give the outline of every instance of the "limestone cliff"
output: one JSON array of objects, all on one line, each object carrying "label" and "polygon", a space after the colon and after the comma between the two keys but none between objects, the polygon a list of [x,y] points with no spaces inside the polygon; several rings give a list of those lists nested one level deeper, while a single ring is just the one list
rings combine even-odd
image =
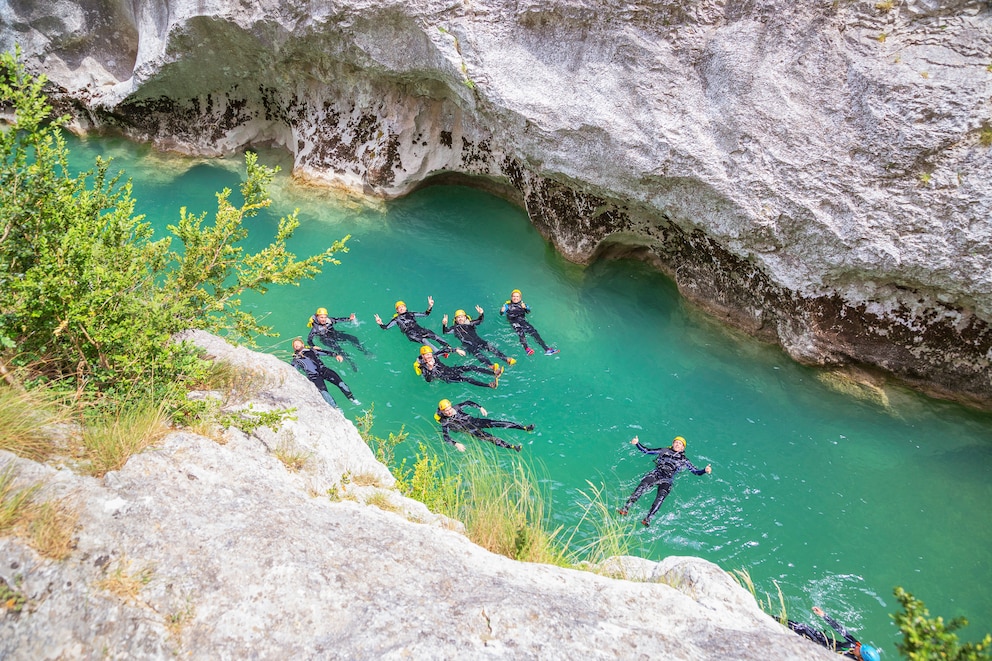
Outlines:
[{"label": "limestone cliff", "polygon": [[992,408],[992,15],[988,3],[975,0],[839,0],[800,4],[789,0],[600,2],[594,0],[348,1],[119,0],[10,0],[0,21],[0,48],[21,42],[33,68],[44,71],[74,104],[82,126],[116,127],[135,138],[193,154],[221,154],[261,141],[282,145],[293,154],[296,176],[388,197],[401,195],[435,177],[471,179],[522,202],[536,226],[570,259],[585,263],[600,256],[633,255],[652,261],[674,278],[685,295],[734,325],[781,345],[796,359],[814,364],[871,366],[931,393]]},{"label": "limestone cliff", "polygon": [[[392,489],[393,479],[339,412],[328,407],[306,379],[273,357],[233,347],[213,336],[195,332],[191,337],[209,353],[254,374],[258,390],[251,402],[256,411],[298,406],[298,417],[276,433],[264,429],[251,436],[231,431],[225,444],[189,433],[172,433],[156,448],[131,458],[124,468],[99,480],[0,453],[0,471],[14,461],[22,483],[44,483],[43,497],[67,497],[80,514],[76,548],[62,563],[41,558],[16,537],[0,537],[0,586],[16,589],[25,601],[21,612],[0,608],[0,657],[11,661],[53,659],[318,659],[395,658],[686,659],[701,660],[832,659],[833,655],[780,626],[757,607],[752,597],[716,566],[695,558],[669,558],[659,564],[629,557],[615,561],[635,580],[617,580],[582,571],[512,561],[474,546],[455,527]],[[305,451],[310,456],[301,473],[290,472],[273,454],[279,446]],[[142,577],[136,594],[115,593],[105,580],[112,576]]]}]

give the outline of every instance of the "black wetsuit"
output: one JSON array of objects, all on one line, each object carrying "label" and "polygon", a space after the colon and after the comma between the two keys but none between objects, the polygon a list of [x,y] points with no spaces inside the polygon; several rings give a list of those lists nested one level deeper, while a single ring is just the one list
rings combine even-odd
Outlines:
[{"label": "black wetsuit", "polygon": [[788,627],[793,631],[802,636],[827,648],[843,654],[846,657],[860,661],[862,657],[860,653],[861,643],[840,624],[828,615],[824,614],[823,619],[845,639],[841,642],[812,626],[804,623],[788,620]]},{"label": "black wetsuit", "polygon": [[515,303],[509,300],[502,306],[500,313],[501,316],[505,314],[512,327],[517,334],[521,343],[525,350],[529,348],[525,336],[528,334],[535,338],[547,353],[549,347],[543,340],[538,332],[530,323],[525,320],[525,315],[530,313],[531,309],[524,302]]},{"label": "black wetsuit", "polygon": [[329,381],[336,386],[352,401],[357,403],[350,388],[335,371],[326,366],[318,356],[323,355],[334,355],[330,352],[315,347],[311,348],[304,347],[299,351],[294,353],[291,364],[299,370],[303,372],[321,393],[322,397],[333,406],[337,406],[328,392],[325,381]]},{"label": "black wetsuit", "polygon": [[485,313],[481,313],[478,318],[465,324],[456,323],[450,327],[442,325],[443,334],[454,334],[460,341],[465,349],[484,365],[492,365],[491,360],[483,353],[487,350],[509,364],[511,360],[492,343],[483,339],[478,335],[476,327],[483,322]]},{"label": "black wetsuit", "polygon": [[[429,345],[438,350],[443,348],[445,352],[454,351],[452,347],[434,331],[424,328],[417,323],[416,318],[428,316],[432,312],[432,307],[423,312],[412,312],[408,311],[401,314],[395,314],[387,324],[380,324],[381,328],[385,330],[397,325],[404,334],[413,342]],[[438,342],[441,346],[435,346],[428,338]]]},{"label": "black wetsuit", "polygon": [[467,400],[453,406],[456,413],[450,417],[445,416],[439,408],[435,415],[441,425],[443,440],[453,445],[456,443],[451,439],[450,432],[464,432],[482,440],[489,441],[500,447],[509,448],[519,451],[521,446],[511,444],[485,431],[488,428],[505,428],[531,431],[534,427],[530,425],[526,426],[513,422],[473,417],[463,411],[463,407],[471,406],[479,409],[480,405],[471,400]]},{"label": "black wetsuit", "polygon": [[338,318],[328,317],[328,323],[322,324],[318,321],[316,315],[313,315],[309,323],[311,329],[306,341],[309,345],[313,346],[315,336],[325,346],[344,358],[351,366],[353,371],[357,371],[357,366],[352,359],[341,347],[341,342],[348,342],[352,344],[364,354],[369,355],[368,351],[356,336],[339,331],[334,328],[334,324],[351,320],[351,316]]},{"label": "black wetsuit", "polygon": [[422,355],[415,362],[415,367],[428,383],[436,379],[448,383],[463,382],[482,387],[493,387],[491,382],[482,382],[466,376],[464,372],[475,372],[494,376],[493,368],[487,369],[474,366],[445,366],[436,356],[434,369],[429,369]]},{"label": "black wetsuit", "polygon": [[648,524],[658,510],[672,488],[674,476],[682,470],[689,470],[698,476],[706,473],[705,469],[698,469],[685,457],[684,452],[676,452],[671,447],[651,449],[644,446],[639,442],[635,445],[642,453],[657,455],[655,460],[656,468],[644,476],[621,510],[625,513],[646,491],[657,485],[657,494],[644,521]]}]

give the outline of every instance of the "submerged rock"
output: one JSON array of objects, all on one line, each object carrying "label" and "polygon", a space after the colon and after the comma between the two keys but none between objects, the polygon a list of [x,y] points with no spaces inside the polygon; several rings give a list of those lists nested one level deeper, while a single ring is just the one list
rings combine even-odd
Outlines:
[{"label": "submerged rock", "polygon": [[[298,406],[298,417],[279,431],[253,434],[230,433],[224,442],[185,432],[170,433],[156,448],[131,458],[123,468],[98,480],[0,453],[0,471],[13,462],[23,483],[44,483],[43,496],[68,498],[80,515],[75,548],[65,561],[44,560],[17,537],[0,537],[0,584],[16,589],[23,607],[0,611],[0,658],[18,660],[114,658],[122,659],[546,658],[768,659],[830,659],[833,655],[785,629],[761,611],[751,596],[716,566],[696,558],[670,558],[659,564],[636,558],[617,559],[637,581],[612,579],[588,572],[513,561],[475,546],[448,521],[392,490],[392,478],[340,413],[327,406],[306,379],[275,358],[231,347],[215,337],[196,332],[192,339],[213,355],[257,376],[250,402],[257,411]],[[289,444],[310,453],[304,469],[295,474],[275,457],[274,443]]]},{"label": "submerged rock", "polygon": [[389,198],[431,181],[470,181],[520,201],[543,234],[571,261],[630,255],[650,261],[673,277],[683,294],[722,319],[765,340],[779,342],[795,359],[812,364],[869,366],[935,395],[992,408],[992,59],[992,16],[988,2],[919,0],[897,3],[700,2],[606,3],[577,0],[450,3],[433,1],[317,3],[303,8],[282,2],[148,2],[128,8],[82,0],[65,0],[56,6],[17,2],[0,28],[0,47],[21,43],[35,68],[46,71],[72,102],[82,125],[114,127],[135,138],[189,153],[221,155],[253,143],[271,142],[292,152],[296,176]]}]

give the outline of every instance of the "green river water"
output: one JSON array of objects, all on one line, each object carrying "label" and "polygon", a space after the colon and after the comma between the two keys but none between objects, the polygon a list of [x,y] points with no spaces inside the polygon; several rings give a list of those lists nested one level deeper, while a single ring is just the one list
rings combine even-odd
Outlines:
[{"label": "green river water", "polygon": [[[406,429],[442,449],[432,416],[439,398],[475,399],[495,417],[535,423],[535,432],[504,431],[503,438],[525,444],[521,456],[538,466],[550,489],[553,526],[576,527],[587,481],[603,486],[612,506],[619,505],[653,463],[628,443],[636,433],[647,446],[668,445],[675,434],[688,438],[687,456],[698,466],[713,464],[712,476],[681,475],[650,529],[639,524],[655,493],[646,494],[627,517],[633,552],[657,560],[669,555],[696,555],[729,570],[747,569],[759,591],[778,599],[775,583],[780,586],[791,618],[821,624],[809,611],[816,604],[895,657],[892,588],[901,584],[946,619],[963,613],[972,621],[961,637],[973,641],[992,628],[992,513],[992,417],[904,392],[890,392],[887,405],[861,399],[830,386],[818,371],[796,365],[780,350],[730,333],[685,304],[669,280],[638,262],[614,261],[582,267],[567,263],[541,238],[520,209],[485,193],[461,187],[433,187],[380,207],[351,203],[324,192],[300,188],[281,175],[273,188],[274,212],[252,220],[250,242],[260,246],[270,240],[278,216],[299,207],[302,224],[290,246],[300,255],[312,254],[350,233],[349,252],[314,281],[248,300],[282,336],[262,341],[263,349],[287,359],[292,337],[307,334],[306,322],[317,306],[326,306],[333,317],[356,312],[359,325],[341,324],[339,329],[359,335],[375,357],[353,352],[359,371],[332,362],[366,408],[374,402],[377,433]],[[373,321],[374,312],[388,320],[399,298],[417,312],[426,308],[429,294],[437,305],[425,325],[440,332],[442,314],[481,305],[487,313],[479,332],[520,362],[506,372],[497,390],[424,382],[411,369],[418,349],[395,328],[385,333]],[[214,213],[216,190],[238,187],[241,159],[205,162],[162,157],[130,143],[103,139],[71,142],[74,167],[89,168],[96,153],[111,155],[133,180],[139,210],[161,231],[178,219],[180,206]],[[526,356],[498,309],[516,287],[534,310],[529,319],[561,354]],[[330,387],[347,416],[353,419],[362,411]],[[281,156],[266,152],[260,160],[273,166]],[[500,450],[496,460],[509,461],[516,453]],[[411,457],[416,441],[400,452]],[[471,362],[452,355],[448,363]]]}]

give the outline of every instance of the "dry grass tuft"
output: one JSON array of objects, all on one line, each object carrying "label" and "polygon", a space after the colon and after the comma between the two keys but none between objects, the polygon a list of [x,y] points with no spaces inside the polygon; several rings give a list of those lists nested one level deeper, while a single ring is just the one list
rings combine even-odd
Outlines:
[{"label": "dry grass tuft", "polygon": [[16,473],[14,463],[10,462],[0,473],[0,534],[18,527],[25,519],[32,506],[32,498],[41,486],[37,484],[19,489],[15,484]]},{"label": "dry grass tuft", "polygon": [[365,498],[365,504],[374,506],[386,511],[397,513],[402,511],[400,507],[396,505],[386,493],[377,491],[371,494]]},{"label": "dry grass tuft", "polygon": [[0,473],[0,534],[9,532],[22,538],[41,555],[56,560],[62,560],[69,556],[74,547],[74,540],[79,514],[63,500],[38,502],[34,499],[41,487],[40,483],[21,488],[15,486],[15,472],[13,462]]},{"label": "dry grass tuft", "polygon": [[111,593],[120,598],[126,602],[137,601],[140,592],[152,579],[154,571],[151,567],[145,567],[134,572],[130,571],[130,561],[126,556],[122,556],[115,570],[96,583],[96,587]]},{"label": "dry grass tuft", "polygon": [[381,488],[385,488],[378,476],[366,473],[363,473],[351,476],[351,482],[358,486],[369,486]]},{"label": "dry grass tuft", "polygon": [[78,525],[79,513],[64,500],[55,500],[45,502],[33,508],[27,522],[28,542],[41,555],[59,561],[66,559],[75,548],[75,535]]},{"label": "dry grass tuft", "polygon": [[214,360],[202,386],[206,389],[221,391],[225,394],[225,406],[234,406],[246,403],[271,386],[271,378],[263,371],[250,370],[225,361]]},{"label": "dry grass tuft", "polygon": [[279,443],[272,451],[273,455],[283,463],[289,471],[296,473],[303,470],[312,456],[311,452],[305,451],[299,448],[293,442],[284,440]]}]

